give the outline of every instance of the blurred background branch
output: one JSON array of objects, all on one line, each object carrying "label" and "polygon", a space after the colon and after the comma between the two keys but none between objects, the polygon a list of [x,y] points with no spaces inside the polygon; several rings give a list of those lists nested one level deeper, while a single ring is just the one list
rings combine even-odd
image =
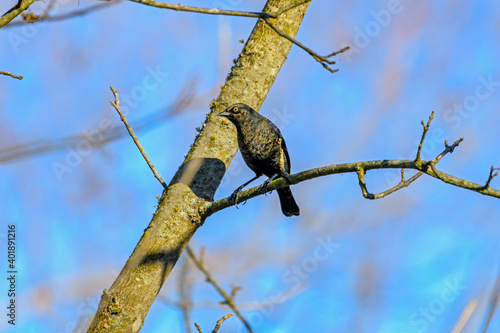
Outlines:
[{"label": "blurred background branch", "polygon": [[[0,164],[16,162],[39,155],[60,150],[64,150],[74,148],[83,142],[87,142],[91,146],[95,148],[100,148],[109,143],[123,138],[127,136],[127,132],[122,125],[115,125],[106,130],[96,129],[83,134],[67,136],[53,139],[42,139],[30,143],[18,144],[11,146],[0,148]],[[136,132],[147,132],[161,125],[167,120],[188,111],[195,100],[196,92],[196,80],[192,78],[186,81],[177,96],[173,104],[161,110],[154,112],[130,123]]]}]

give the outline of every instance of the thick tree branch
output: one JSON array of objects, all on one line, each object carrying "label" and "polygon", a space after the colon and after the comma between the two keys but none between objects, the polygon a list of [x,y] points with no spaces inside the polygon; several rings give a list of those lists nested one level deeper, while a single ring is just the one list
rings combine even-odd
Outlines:
[{"label": "thick tree branch", "polygon": [[[280,37],[273,31],[265,27],[265,22],[258,20],[247,42],[230,72],[218,98],[211,105],[211,111],[203,125],[184,161],[162,195],[152,219],[129,259],[109,290],[104,293],[95,316],[89,328],[89,332],[138,332],[143,325],[146,316],[150,307],[190,239],[199,227],[203,224],[205,218],[197,212],[207,201],[211,201],[222,178],[237,150],[237,143],[234,129],[213,116],[236,102],[244,103],[259,110],[289,53],[292,43]],[[294,37],[307,10],[308,2],[280,15],[274,23]],[[298,2],[289,0],[268,0],[263,12],[269,13]]]}]

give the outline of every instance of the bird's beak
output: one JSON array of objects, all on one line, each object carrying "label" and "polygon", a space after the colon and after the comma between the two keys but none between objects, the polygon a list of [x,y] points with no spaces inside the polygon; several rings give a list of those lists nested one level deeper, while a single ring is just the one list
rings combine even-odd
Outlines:
[{"label": "bird's beak", "polygon": [[217,116],[222,116],[226,117],[232,115],[227,111],[225,110],[221,112],[216,115]]}]

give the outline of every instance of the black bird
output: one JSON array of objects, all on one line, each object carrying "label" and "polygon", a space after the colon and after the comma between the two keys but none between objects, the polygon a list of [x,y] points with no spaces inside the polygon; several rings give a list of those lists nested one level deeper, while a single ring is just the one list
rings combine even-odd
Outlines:
[{"label": "black bird", "polygon": [[[263,184],[266,186],[277,176],[287,179],[289,175],[291,166],[288,151],[283,137],[277,126],[247,105],[239,103],[229,107],[217,115],[224,116],[234,124],[237,130],[238,145],[244,160],[250,169],[254,171],[256,176],[235,190],[231,197],[233,198],[236,203],[238,193],[247,185],[258,178],[262,175],[266,175],[269,179]],[[287,216],[299,215],[299,208],[296,203],[289,186],[277,190],[279,197],[283,214]]]}]

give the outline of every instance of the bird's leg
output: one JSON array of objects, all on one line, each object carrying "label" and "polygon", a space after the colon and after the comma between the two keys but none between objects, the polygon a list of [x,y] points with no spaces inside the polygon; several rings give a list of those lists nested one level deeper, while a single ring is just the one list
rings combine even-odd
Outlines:
[{"label": "bird's leg", "polygon": [[246,186],[261,176],[262,175],[256,175],[256,176],[236,189],[231,195],[230,198],[231,202],[232,200],[234,204],[238,209],[237,205],[237,201],[239,192]]},{"label": "bird's leg", "polygon": [[264,193],[267,197],[267,189],[269,185],[272,181],[278,174],[275,174],[273,175],[266,180],[262,185],[264,187],[265,191],[265,193]]},{"label": "bird's leg", "polygon": [[290,174],[289,174],[285,172],[282,175],[281,173],[281,178],[283,178],[288,182],[286,183],[291,184],[292,180],[291,182]]}]

